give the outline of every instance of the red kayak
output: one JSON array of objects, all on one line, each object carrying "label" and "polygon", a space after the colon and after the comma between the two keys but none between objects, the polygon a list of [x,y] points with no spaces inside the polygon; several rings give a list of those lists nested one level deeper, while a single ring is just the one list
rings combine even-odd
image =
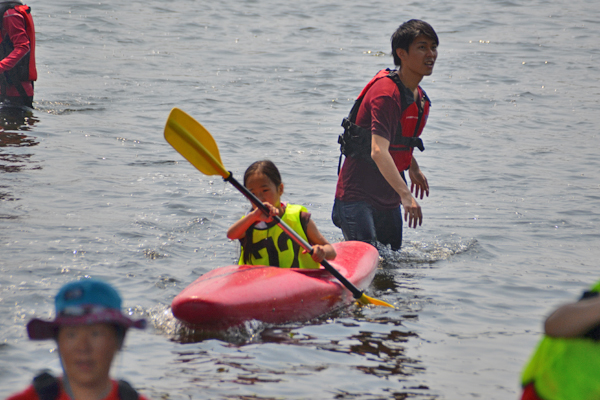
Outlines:
[{"label": "red kayak", "polygon": [[[324,269],[289,269],[265,266],[231,265],[214,269],[200,277],[174,298],[171,306],[173,315],[180,320],[197,328],[213,330],[226,328],[239,325],[246,321],[255,320],[275,324],[304,321],[317,317],[353,300],[352,294],[329,273]],[[335,268],[360,290],[366,289],[374,277],[380,256],[376,248],[366,243],[354,241],[347,241],[333,244],[337,254],[336,260],[329,262]]]}]

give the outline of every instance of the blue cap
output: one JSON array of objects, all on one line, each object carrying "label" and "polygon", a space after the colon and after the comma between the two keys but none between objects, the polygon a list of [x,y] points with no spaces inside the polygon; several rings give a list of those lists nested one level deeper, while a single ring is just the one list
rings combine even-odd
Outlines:
[{"label": "blue cap", "polygon": [[61,288],[56,296],[55,301],[56,314],[59,315],[66,312],[67,314],[70,308],[86,306],[100,306],[109,309],[115,309],[120,311],[122,302],[121,298],[116,290],[105,282],[93,279],[83,279],[85,280],[76,281],[66,284]]}]

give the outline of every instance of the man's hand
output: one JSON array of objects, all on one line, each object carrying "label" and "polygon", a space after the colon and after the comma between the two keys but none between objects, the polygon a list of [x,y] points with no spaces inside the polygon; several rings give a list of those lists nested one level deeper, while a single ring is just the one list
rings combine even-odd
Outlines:
[{"label": "man's hand", "polygon": [[[405,211],[404,215],[404,219],[408,222],[408,226],[414,228],[422,224],[423,217],[421,208],[411,193],[407,185],[400,175],[389,152],[389,141],[378,135],[372,135],[372,144],[371,155],[377,166],[384,178],[400,196],[402,205]],[[416,177],[421,177],[421,181],[417,186],[422,197],[423,193],[428,193],[429,189],[425,177],[421,172],[414,157],[409,170],[410,177],[412,182],[413,178],[412,172],[415,172],[415,185],[418,178]]]},{"label": "man's hand", "polygon": [[411,164],[409,168],[409,177],[411,181],[411,191],[416,198],[423,199],[423,195],[429,196],[429,189],[428,182],[425,176],[420,169],[417,162],[413,156]]},{"label": "man's hand", "polygon": [[404,209],[404,218],[408,223],[408,227],[416,228],[417,224],[421,226],[423,219],[422,211],[420,206],[417,202],[413,196],[409,194],[401,197],[402,205]]}]

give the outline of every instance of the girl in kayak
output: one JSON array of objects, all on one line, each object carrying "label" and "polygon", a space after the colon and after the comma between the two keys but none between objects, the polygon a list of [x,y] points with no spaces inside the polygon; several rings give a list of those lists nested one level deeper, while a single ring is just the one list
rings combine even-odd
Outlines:
[{"label": "girl in kayak", "polygon": [[[259,265],[276,266],[284,268],[319,268],[319,263],[325,259],[332,260],[337,256],[335,250],[319,231],[307,210],[304,206],[283,203],[279,200],[285,190],[277,167],[269,159],[256,162],[249,166],[244,175],[244,185],[270,210],[270,214],[266,215],[253,205],[251,211],[244,217],[233,224],[227,231],[227,237],[232,240],[239,239],[242,247],[239,265]],[[306,252],[282,230],[272,218],[276,215],[312,246],[313,250],[312,255]]]}]

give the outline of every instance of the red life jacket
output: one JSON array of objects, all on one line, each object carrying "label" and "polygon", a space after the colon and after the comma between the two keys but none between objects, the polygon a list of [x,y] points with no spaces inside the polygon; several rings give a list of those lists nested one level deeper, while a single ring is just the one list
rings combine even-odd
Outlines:
[{"label": "red life jacket", "polygon": [[530,384],[523,388],[523,392],[522,395],[521,400],[541,400],[536,391],[533,383],[530,383]]},{"label": "red life jacket", "polygon": [[396,131],[390,143],[389,151],[398,170],[403,171],[410,167],[414,146],[424,151],[423,141],[419,138],[428,118],[431,101],[419,85],[418,89],[420,104],[414,101],[414,96],[403,84],[397,75],[397,71],[388,69],[379,71],[363,89],[359,95],[348,117],[343,119],[342,126],[346,129],[339,139],[341,154],[351,157],[360,158],[376,166],[371,157],[371,130],[356,125],[356,117],[363,99],[368,91],[378,79],[387,78],[392,79],[398,87],[401,99],[401,117]]},{"label": "red life jacket", "polygon": [[[37,72],[35,58],[35,29],[30,7],[26,5],[14,5],[9,3],[8,7],[3,7],[0,11],[3,19],[5,12],[9,9],[13,9],[23,17],[25,24],[26,33],[30,42],[30,52],[18,62],[12,70],[15,70],[16,74],[16,78],[20,81],[37,81]],[[0,54],[2,58],[6,57],[15,48],[8,35],[4,36],[1,43],[2,54]]]},{"label": "red life jacket", "polygon": [[26,5],[21,5],[14,8],[18,12],[23,16],[26,26],[26,32],[28,37],[30,41],[30,47],[29,62],[27,67],[28,73],[28,79],[25,80],[33,81],[37,81],[37,71],[35,57],[35,28],[33,20],[31,13],[31,8]]}]

